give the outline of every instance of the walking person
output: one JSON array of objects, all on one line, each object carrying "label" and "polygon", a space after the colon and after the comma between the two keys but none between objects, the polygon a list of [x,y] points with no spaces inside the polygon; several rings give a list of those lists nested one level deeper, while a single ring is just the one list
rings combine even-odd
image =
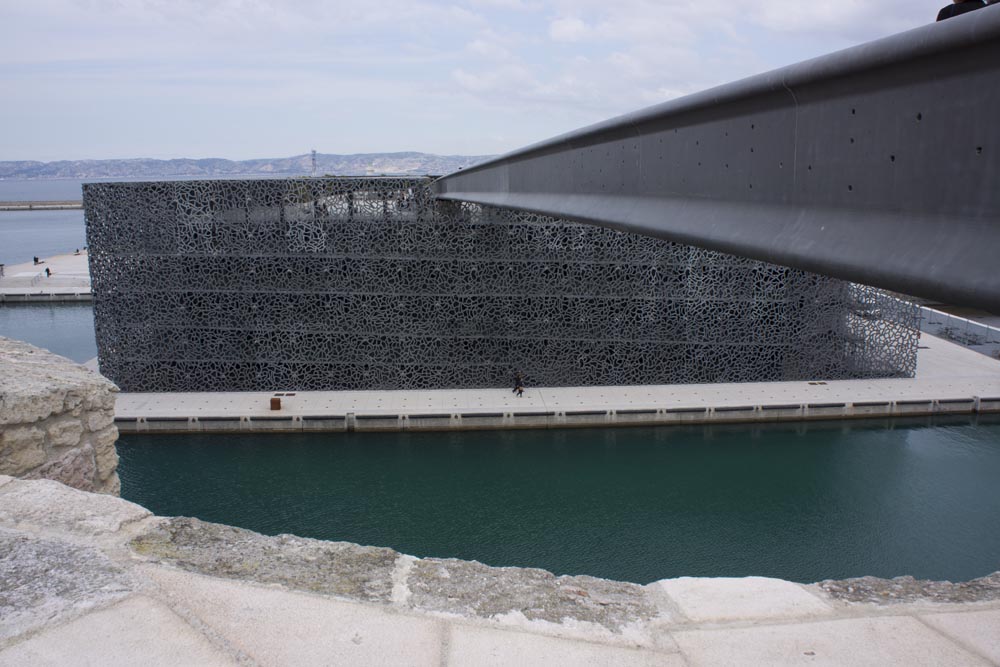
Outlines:
[{"label": "walking person", "polygon": [[514,375],[513,383],[514,387],[511,393],[517,393],[519,388],[520,388],[523,393],[523,375],[520,371],[516,371]]}]

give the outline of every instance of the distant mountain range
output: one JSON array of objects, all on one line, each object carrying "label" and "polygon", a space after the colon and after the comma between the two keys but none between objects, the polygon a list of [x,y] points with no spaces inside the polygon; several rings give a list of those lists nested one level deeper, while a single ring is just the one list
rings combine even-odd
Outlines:
[{"label": "distant mountain range", "polygon": [[[152,179],[172,177],[199,177],[212,178],[240,176],[282,177],[291,176],[308,176],[313,174],[312,155],[305,154],[291,157],[235,161],[217,158],[160,160],[143,158],[127,159],[57,161],[49,162],[27,161],[0,161],[0,179],[51,179],[56,178],[79,179],[101,178]],[[341,155],[316,153],[315,174],[346,176],[369,175],[444,175],[472,165],[493,156],[478,156],[438,155],[415,152]]]}]

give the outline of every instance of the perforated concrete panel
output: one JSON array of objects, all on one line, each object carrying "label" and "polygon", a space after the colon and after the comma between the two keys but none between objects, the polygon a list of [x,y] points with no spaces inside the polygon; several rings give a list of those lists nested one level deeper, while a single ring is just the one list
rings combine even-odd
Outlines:
[{"label": "perforated concrete panel", "polygon": [[916,358],[916,309],[878,291],[803,272],[656,239],[526,213],[433,200],[426,178],[322,178],[317,179],[88,184],[84,193],[101,371],[126,391],[312,390],[507,386],[518,369],[532,386],[611,385],[912,376]]}]

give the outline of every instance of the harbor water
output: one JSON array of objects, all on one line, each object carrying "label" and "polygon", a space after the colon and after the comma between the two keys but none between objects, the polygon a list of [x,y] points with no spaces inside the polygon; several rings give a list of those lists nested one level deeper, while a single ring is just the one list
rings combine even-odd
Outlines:
[{"label": "harbor water", "polygon": [[160,514],[191,516],[271,534],[281,533],[391,547],[413,555],[474,559],[491,565],[540,567],[560,574],[583,574],[642,583],[675,576],[771,576],[803,582],[867,575],[966,580],[1000,570],[1000,419],[954,417],[947,420],[825,422],[801,424],[431,433],[184,435],[126,435],[119,442],[123,496]]}]

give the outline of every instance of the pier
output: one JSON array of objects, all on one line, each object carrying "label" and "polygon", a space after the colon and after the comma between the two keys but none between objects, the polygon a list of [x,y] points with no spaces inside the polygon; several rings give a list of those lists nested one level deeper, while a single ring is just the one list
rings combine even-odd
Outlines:
[{"label": "pier", "polygon": [[[346,431],[390,431],[514,429],[792,421],[988,413],[1000,413],[1000,361],[946,340],[923,335],[914,379],[899,379],[577,387],[529,387],[520,399],[508,388],[377,391],[223,392],[122,393],[117,400],[115,422],[122,433]],[[280,409],[271,409],[273,398]]]},{"label": "pier", "polygon": [[[73,302],[92,301],[91,284],[88,263],[88,256],[86,250],[81,250],[79,254],[72,253],[43,258],[43,263],[35,264],[28,262],[11,265],[0,265],[0,303],[57,302]],[[50,269],[51,275],[46,277],[45,268]]]},{"label": "pier", "polygon": [[0,202],[0,211],[41,211],[64,210],[83,210],[82,200],[69,200],[67,201],[18,201]]}]

